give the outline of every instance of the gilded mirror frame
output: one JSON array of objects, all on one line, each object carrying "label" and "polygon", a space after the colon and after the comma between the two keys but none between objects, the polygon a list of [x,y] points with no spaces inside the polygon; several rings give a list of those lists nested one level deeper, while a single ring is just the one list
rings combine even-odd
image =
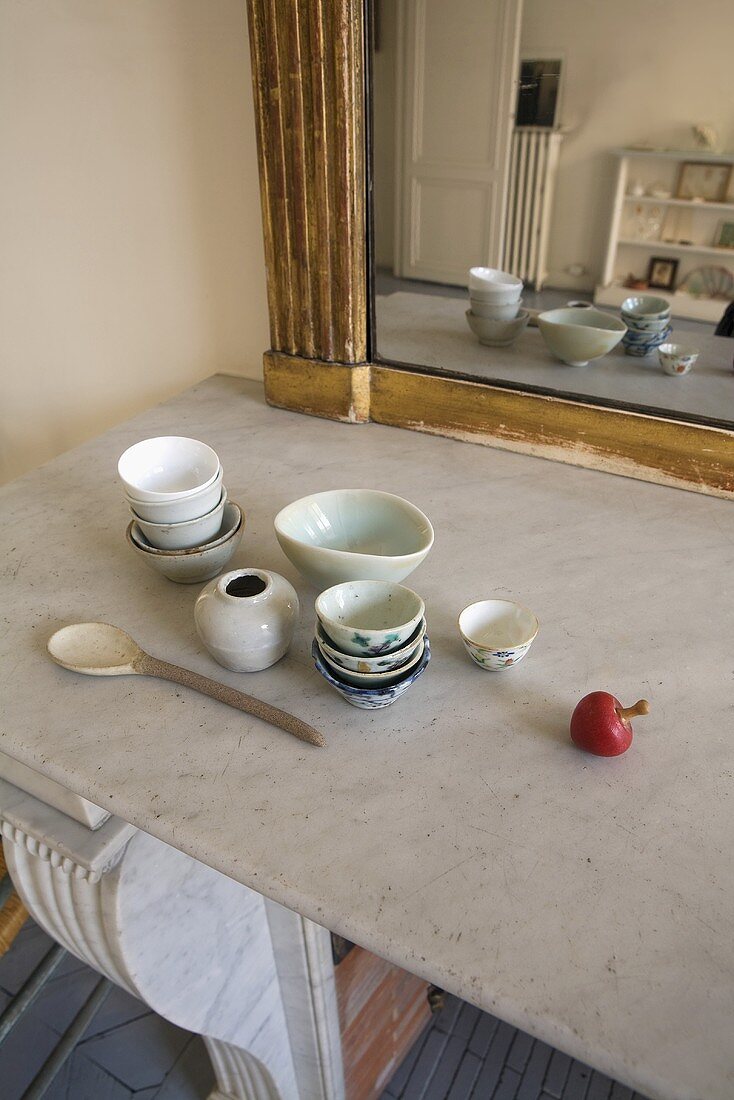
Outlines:
[{"label": "gilded mirror frame", "polygon": [[688,422],[656,413],[603,405],[489,383],[379,361],[373,350],[368,150],[369,122],[366,45],[368,34],[365,0],[247,0],[261,188],[271,345],[264,355],[265,396],[272,405],[313,415],[357,423],[369,421],[457,438],[724,497],[734,497],[734,431],[726,427]]}]

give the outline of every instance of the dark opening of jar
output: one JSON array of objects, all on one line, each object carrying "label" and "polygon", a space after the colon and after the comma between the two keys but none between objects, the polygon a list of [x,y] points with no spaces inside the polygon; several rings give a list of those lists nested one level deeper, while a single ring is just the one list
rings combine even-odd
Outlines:
[{"label": "dark opening of jar", "polygon": [[253,597],[263,592],[267,586],[267,582],[259,576],[252,574],[246,574],[233,579],[227,584],[226,589],[227,594],[237,597]]}]

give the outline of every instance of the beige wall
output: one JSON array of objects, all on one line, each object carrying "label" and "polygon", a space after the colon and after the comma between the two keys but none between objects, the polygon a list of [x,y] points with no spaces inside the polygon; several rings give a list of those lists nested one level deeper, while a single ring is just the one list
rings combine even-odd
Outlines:
[{"label": "beige wall", "polygon": [[245,0],[0,0],[0,480],[5,480],[219,369],[259,377],[268,333]]},{"label": "beige wall", "polygon": [[[726,149],[734,148],[734,63],[731,56],[734,37],[734,6],[731,0],[539,0],[524,0],[521,53],[564,58],[561,121],[569,130],[562,147],[549,251],[550,285],[590,289],[600,277],[613,191],[611,148],[641,142],[677,148],[691,148],[691,124],[708,121],[718,129]],[[574,279],[566,269],[573,264],[583,264],[588,274]]]}]

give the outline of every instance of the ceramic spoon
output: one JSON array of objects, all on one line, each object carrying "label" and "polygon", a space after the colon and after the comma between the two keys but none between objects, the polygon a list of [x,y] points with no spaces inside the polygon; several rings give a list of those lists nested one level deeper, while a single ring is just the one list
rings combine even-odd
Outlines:
[{"label": "ceramic spoon", "polygon": [[317,730],[293,716],[258,699],[197,673],[153,657],[141,649],[131,636],[121,629],[106,623],[90,622],[70,625],[54,633],[47,643],[48,652],[54,661],[66,669],[93,676],[110,676],[134,674],[159,677],[193,689],[238,709],[251,714],[313,745],[323,746],[327,743]]}]

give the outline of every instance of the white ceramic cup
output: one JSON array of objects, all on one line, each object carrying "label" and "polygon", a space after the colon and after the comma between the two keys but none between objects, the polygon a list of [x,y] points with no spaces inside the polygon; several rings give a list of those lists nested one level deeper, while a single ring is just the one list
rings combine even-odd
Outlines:
[{"label": "white ceramic cup", "polygon": [[538,621],[534,614],[525,607],[508,600],[490,599],[474,603],[463,609],[458,620],[459,631],[467,653],[478,666],[486,670],[500,671],[516,665],[526,656],[537,634],[539,627]]},{"label": "white ceramic cup", "polygon": [[128,496],[140,502],[160,502],[183,498],[201,491],[214,482],[221,468],[218,456],[212,448],[199,440],[176,436],[164,436],[143,440],[127,449],[118,460],[118,472]]},{"label": "white ceramic cup", "polygon": [[213,482],[196,492],[177,499],[154,502],[148,501],[140,501],[126,494],[128,502],[136,518],[160,524],[168,524],[179,523],[199,518],[209,513],[219,503],[222,492],[223,471],[220,465],[219,471]]},{"label": "white ceramic cup", "polygon": [[678,377],[684,376],[693,368],[700,354],[698,349],[693,347],[674,343],[662,343],[658,349],[658,356],[661,365],[666,374]]},{"label": "white ceramic cup", "polygon": [[151,545],[160,549],[175,550],[204,545],[218,536],[221,527],[224,508],[227,501],[227,490],[223,487],[220,501],[213,510],[200,517],[176,523],[160,523],[152,522],[136,515],[131,507],[131,511],[138,525]]}]

